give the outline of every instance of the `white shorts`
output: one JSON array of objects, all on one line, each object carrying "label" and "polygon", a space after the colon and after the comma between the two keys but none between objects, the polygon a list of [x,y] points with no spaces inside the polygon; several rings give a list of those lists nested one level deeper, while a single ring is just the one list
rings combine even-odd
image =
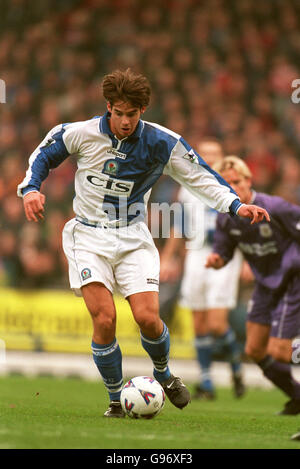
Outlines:
[{"label": "white shorts", "polygon": [[66,223],[63,232],[63,248],[69,264],[69,275],[70,285],[77,296],[82,296],[81,287],[92,282],[99,282],[103,284],[113,293],[117,292],[126,298],[131,294],[148,291],[159,291],[159,255],[151,235],[145,223],[140,222],[130,226],[116,229],[114,228],[92,227],[73,219]]},{"label": "white shorts", "polygon": [[222,308],[231,309],[236,307],[239,287],[239,279],[243,258],[241,253],[237,249],[232,260],[224,267],[218,270],[211,268],[205,268],[206,259],[211,250],[210,246],[205,246],[198,250],[188,250],[186,255],[184,271],[181,288],[181,295],[180,304],[193,310],[198,310],[217,309]]}]

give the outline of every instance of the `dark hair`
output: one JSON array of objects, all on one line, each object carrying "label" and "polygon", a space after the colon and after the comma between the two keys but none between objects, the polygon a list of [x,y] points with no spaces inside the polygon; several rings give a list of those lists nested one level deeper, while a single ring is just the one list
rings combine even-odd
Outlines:
[{"label": "dark hair", "polygon": [[112,105],[116,102],[120,101],[124,102],[128,102],[139,108],[148,106],[150,100],[151,88],[147,78],[140,74],[135,74],[129,67],[126,71],[116,70],[110,74],[104,76],[102,83],[102,90],[104,98]]}]

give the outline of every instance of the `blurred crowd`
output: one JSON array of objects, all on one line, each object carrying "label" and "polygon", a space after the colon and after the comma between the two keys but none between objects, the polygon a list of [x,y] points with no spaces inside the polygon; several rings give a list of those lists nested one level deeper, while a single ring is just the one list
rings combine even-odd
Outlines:
[{"label": "blurred crowd", "polygon": [[[138,0],[45,0],[41,2],[25,0],[1,0],[0,31],[0,78],[6,82],[6,103],[0,105],[0,285],[25,288],[68,287],[66,262],[61,249],[61,231],[65,222],[72,217],[73,177],[76,166],[75,158],[71,157],[52,173],[41,188],[47,197],[45,220],[38,224],[25,222],[21,199],[16,197],[16,185],[23,179],[29,156],[50,129],[59,123],[83,120],[104,113],[106,105],[99,91],[103,75],[117,68],[131,68],[148,76],[153,88],[151,105],[144,118],[159,123],[181,134],[193,147],[205,136],[214,136],[223,143],[225,154],[235,154],[245,159],[253,171],[255,189],[280,195],[295,203],[300,203],[300,106],[291,101],[292,81],[300,77],[299,63],[300,51],[300,2],[296,0],[278,0],[259,2],[251,0],[153,0],[149,2]],[[176,184],[163,177],[154,189],[152,201],[172,201],[177,189]]]}]

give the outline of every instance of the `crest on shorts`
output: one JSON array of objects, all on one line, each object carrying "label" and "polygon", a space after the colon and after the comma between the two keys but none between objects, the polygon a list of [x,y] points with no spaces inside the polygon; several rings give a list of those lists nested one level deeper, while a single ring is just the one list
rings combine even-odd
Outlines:
[{"label": "crest on shorts", "polygon": [[115,160],[109,159],[111,160],[107,160],[104,165],[103,173],[110,175],[116,175],[118,170],[118,166],[119,166],[117,161]]},{"label": "crest on shorts", "polygon": [[84,268],[81,272],[82,281],[83,280],[85,280],[91,277],[91,270],[88,268]]},{"label": "crest on shorts", "polygon": [[259,226],[260,235],[265,238],[267,238],[271,237],[273,233],[271,228],[269,224],[265,223],[261,224]]}]

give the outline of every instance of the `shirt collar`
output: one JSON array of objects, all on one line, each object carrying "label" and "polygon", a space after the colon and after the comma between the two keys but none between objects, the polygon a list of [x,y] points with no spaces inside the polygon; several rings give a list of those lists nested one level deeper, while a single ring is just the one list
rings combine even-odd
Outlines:
[{"label": "shirt collar", "polygon": [[[107,134],[112,137],[114,137],[114,135],[110,128],[109,124],[108,120],[109,121],[111,114],[108,110],[102,117],[99,124],[100,132],[103,133]],[[137,126],[135,130],[127,139],[137,139],[141,137],[144,127],[144,122],[140,119]]]}]

